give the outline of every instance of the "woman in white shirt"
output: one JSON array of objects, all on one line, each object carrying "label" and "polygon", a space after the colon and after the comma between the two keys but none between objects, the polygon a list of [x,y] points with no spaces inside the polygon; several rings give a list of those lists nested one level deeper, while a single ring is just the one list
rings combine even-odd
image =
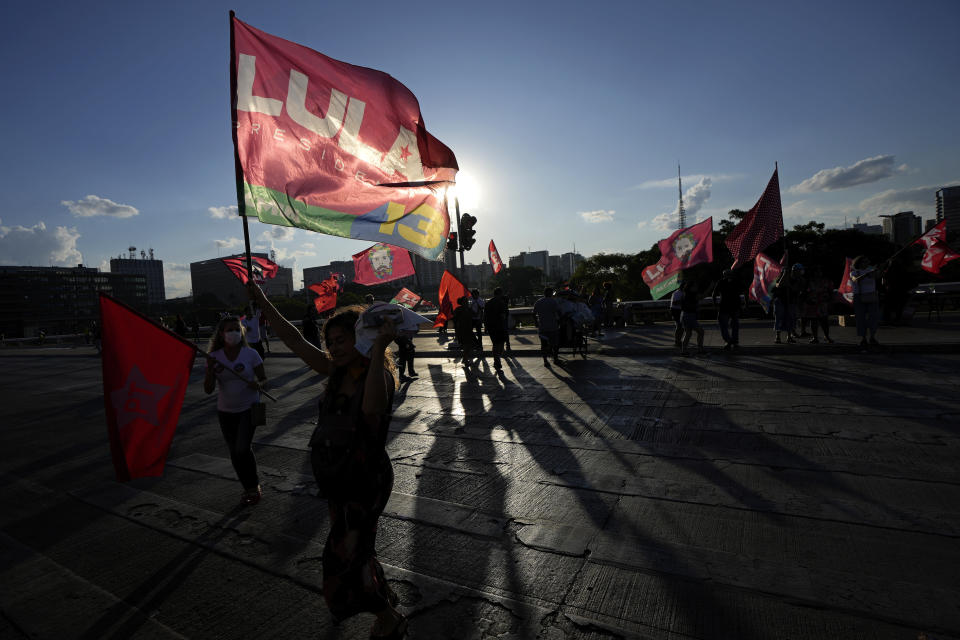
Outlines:
[{"label": "woman in white shirt", "polygon": [[244,489],[241,499],[242,503],[250,505],[256,504],[262,496],[252,444],[254,430],[251,411],[252,404],[260,401],[260,388],[266,378],[261,357],[257,352],[247,344],[239,318],[235,316],[226,316],[220,320],[208,347],[209,356],[203,390],[208,394],[219,388],[217,403],[219,421],[222,434],[229,448],[232,464]]}]

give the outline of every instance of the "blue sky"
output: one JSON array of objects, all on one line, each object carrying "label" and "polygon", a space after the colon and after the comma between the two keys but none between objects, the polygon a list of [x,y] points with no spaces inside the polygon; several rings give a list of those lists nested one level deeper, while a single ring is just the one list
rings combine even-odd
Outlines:
[{"label": "blue sky", "polygon": [[[933,218],[935,189],[960,183],[959,42],[955,32],[960,6],[955,0],[903,2],[472,2],[424,3],[208,2],[18,3],[4,11],[8,30],[0,44],[4,97],[0,104],[5,143],[0,149],[3,203],[0,209],[0,264],[104,264],[131,245],[152,249],[164,261],[168,298],[189,293],[189,262],[229,254],[242,248],[241,222],[215,216],[236,203],[229,117],[228,10],[253,26],[351,63],[381,69],[407,85],[419,99],[427,128],[455,152],[462,170],[479,185],[480,197],[470,209],[478,218],[478,242],[466,261],[479,263],[492,236],[504,258],[524,250],[637,252],[666,236],[677,201],[676,164],[681,164],[687,210],[696,219],[754,205],[778,160],[786,225],[818,220],[834,228],[906,209]],[[276,249],[280,263],[297,269],[347,258],[369,244],[254,223],[250,226],[255,247]]]}]

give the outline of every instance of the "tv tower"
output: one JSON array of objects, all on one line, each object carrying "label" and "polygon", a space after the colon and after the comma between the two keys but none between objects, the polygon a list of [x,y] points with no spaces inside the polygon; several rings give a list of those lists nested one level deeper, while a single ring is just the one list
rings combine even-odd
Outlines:
[{"label": "tv tower", "polygon": [[682,229],[686,227],[685,212],[682,196],[682,182],[680,172],[680,166],[678,162],[678,184],[679,204],[678,208],[679,212],[679,224],[678,229]]}]

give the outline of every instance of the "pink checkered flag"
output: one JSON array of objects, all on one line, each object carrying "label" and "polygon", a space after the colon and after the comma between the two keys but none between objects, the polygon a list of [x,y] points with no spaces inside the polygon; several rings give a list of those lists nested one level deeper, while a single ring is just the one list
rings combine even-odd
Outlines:
[{"label": "pink checkered flag", "polygon": [[784,235],[782,211],[777,168],[773,174],[763,194],[754,206],[728,236],[725,243],[734,258],[733,267],[751,261],[762,251]]}]

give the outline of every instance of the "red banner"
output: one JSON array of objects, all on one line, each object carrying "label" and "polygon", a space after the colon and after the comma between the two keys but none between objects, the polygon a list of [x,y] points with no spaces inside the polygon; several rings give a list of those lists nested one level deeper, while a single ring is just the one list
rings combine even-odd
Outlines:
[{"label": "red banner", "polygon": [[488,257],[494,274],[498,274],[503,268],[503,263],[497,250],[493,240],[491,240],[488,246]]},{"label": "red banner", "polygon": [[444,195],[458,168],[454,153],[426,130],[416,97],[404,85],[383,72],[338,61],[303,46],[265,33],[232,17],[231,24],[231,80],[235,150],[242,173],[244,200],[240,211],[265,223],[301,228],[325,234],[387,243],[410,250],[434,260],[443,252],[450,226]]},{"label": "red banner", "polygon": [[952,251],[946,242],[946,220],[942,220],[914,242],[922,243],[925,247],[925,251],[921,261],[921,267],[930,273],[938,274],[943,266],[950,261],[960,258],[960,253]]},{"label": "red banner", "polygon": [[660,261],[644,269],[642,273],[643,280],[651,290],[651,295],[656,299],[677,288],[677,279],[669,277],[681,270],[701,263],[713,261],[712,242],[712,216],[706,220],[687,228],[678,230],[658,243],[661,254]]},{"label": "red banner", "polygon": [[414,309],[421,300],[421,296],[420,296],[406,288],[402,288],[390,301],[389,303],[404,306],[410,309]]},{"label": "red banner", "polygon": [[[252,256],[252,265],[254,280],[257,284],[263,284],[265,280],[274,278],[277,274],[279,266],[270,260],[262,257]],[[229,258],[223,258],[222,261],[241,282],[246,284],[248,280],[247,264],[245,256],[237,256]]]},{"label": "red banner", "polygon": [[101,293],[100,302],[102,333],[102,370],[104,401],[111,452],[117,479],[121,482],[141,477],[161,476],[178,420],[194,359],[195,347],[172,333],[156,325],[126,306]]},{"label": "red banner", "polygon": [[725,243],[734,258],[733,267],[750,261],[761,251],[784,235],[782,212],[778,175],[776,168],[764,192],[754,206],[728,235]]},{"label": "red banner", "polygon": [[364,251],[352,256],[353,260],[355,273],[354,282],[367,286],[380,284],[394,280],[414,275],[415,271],[408,251],[387,244],[379,243]]},{"label": "red banner", "polygon": [[851,276],[852,262],[852,258],[845,258],[845,267],[841,282],[837,289],[838,293],[843,301],[853,306],[853,300],[854,296],[853,289],[853,281]]},{"label": "red banner", "polygon": [[464,296],[469,296],[469,292],[465,286],[452,274],[448,271],[444,271],[439,288],[438,298],[439,300],[439,308],[434,325],[434,327],[443,327],[453,316],[453,312],[459,305],[457,301]]},{"label": "red banner", "polygon": [[775,282],[782,272],[784,267],[761,252],[754,257],[754,278],[749,290],[749,298],[759,303],[766,313],[770,313],[771,293]]},{"label": "red banner", "polygon": [[340,288],[335,274],[320,283],[310,285],[308,289],[318,295],[313,302],[318,313],[320,313],[335,308],[337,303],[337,295]]}]

